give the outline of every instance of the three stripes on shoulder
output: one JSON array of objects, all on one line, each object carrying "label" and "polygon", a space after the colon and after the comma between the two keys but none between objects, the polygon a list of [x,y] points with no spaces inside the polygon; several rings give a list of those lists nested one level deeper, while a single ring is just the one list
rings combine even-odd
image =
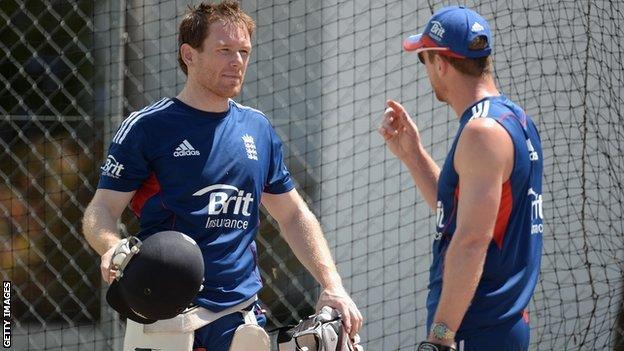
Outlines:
[{"label": "three stripes on shoulder", "polygon": [[121,144],[137,121],[144,117],[157,112],[165,109],[174,103],[174,101],[168,98],[163,98],[163,99],[138,111],[133,112],[122,122],[120,127],[112,140],[113,143]]}]

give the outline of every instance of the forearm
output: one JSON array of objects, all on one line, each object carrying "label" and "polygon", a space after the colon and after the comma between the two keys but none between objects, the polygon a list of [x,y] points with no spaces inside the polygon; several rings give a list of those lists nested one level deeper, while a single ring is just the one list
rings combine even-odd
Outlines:
[{"label": "forearm", "polygon": [[488,247],[488,243],[483,240],[471,240],[456,231],[446,254],[444,263],[443,284],[440,300],[434,318],[434,322],[441,322],[445,324],[452,330],[457,331],[472,300],[481,277]]},{"label": "forearm", "polygon": [[116,244],[121,239],[117,227],[117,218],[115,218],[105,206],[99,206],[91,204],[87,208],[84,213],[83,220],[83,232],[86,239],[90,245],[99,255],[103,254]]},{"label": "forearm", "polygon": [[339,276],[325,238],[322,233],[321,227],[315,216],[306,208],[297,210],[297,214],[280,224],[280,230],[282,235],[297,258],[321,285],[324,288],[338,286],[342,286],[341,278]]},{"label": "forearm", "polygon": [[435,211],[437,207],[437,192],[440,169],[423,147],[421,146],[418,151],[403,159],[404,164],[407,166],[414,181],[421,193],[423,197],[431,209]]}]

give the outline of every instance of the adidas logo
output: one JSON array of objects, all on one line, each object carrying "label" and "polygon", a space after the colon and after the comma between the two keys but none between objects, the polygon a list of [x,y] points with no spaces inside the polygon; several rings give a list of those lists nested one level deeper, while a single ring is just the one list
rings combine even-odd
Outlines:
[{"label": "adidas logo", "polygon": [[476,22],[472,25],[471,30],[473,32],[477,32],[485,30],[483,26],[477,22]]},{"label": "adidas logo", "polygon": [[175,150],[173,154],[174,157],[191,156],[196,156],[200,155],[200,152],[198,151],[185,139]]}]

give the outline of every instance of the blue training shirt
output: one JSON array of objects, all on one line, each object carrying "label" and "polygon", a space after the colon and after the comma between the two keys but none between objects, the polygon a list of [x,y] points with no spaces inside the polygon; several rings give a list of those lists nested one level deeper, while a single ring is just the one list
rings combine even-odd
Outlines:
[{"label": "blue training shirt", "polygon": [[444,257],[456,227],[456,219],[459,190],[459,177],[454,168],[454,157],[457,143],[465,125],[473,118],[492,118],[503,126],[512,139],[514,148],[514,165],[509,180],[502,185],[501,201],[491,244],[488,249],[482,276],[471,304],[468,309],[457,333],[457,340],[469,337],[484,328],[522,317],[533,293],[539,275],[543,232],[542,216],[542,183],[543,161],[540,137],[533,122],[524,111],[503,95],[482,99],[470,107],[461,115],[459,128],[441,171],[438,182],[437,213],[437,233],[433,245],[433,261],[430,271],[429,295],[427,299],[428,323],[430,328],[440,298],[442,283]]},{"label": "blue training shirt", "polygon": [[254,239],[259,227],[259,208],[262,192],[274,194],[286,193],[295,187],[284,162],[281,142],[264,113],[229,100],[229,110],[222,113],[205,112],[191,107],[174,98],[165,98],[132,114],[122,122],[110,145],[108,156],[103,166],[98,188],[127,192],[136,191],[130,206],[140,220],[140,231],[137,236],[143,239],[154,233],[166,230],[175,230],[191,236],[202,250],[205,266],[204,288],[198,295],[195,303],[216,312],[244,301],[258,292],[263,287],[257,264],[257,254]]}]

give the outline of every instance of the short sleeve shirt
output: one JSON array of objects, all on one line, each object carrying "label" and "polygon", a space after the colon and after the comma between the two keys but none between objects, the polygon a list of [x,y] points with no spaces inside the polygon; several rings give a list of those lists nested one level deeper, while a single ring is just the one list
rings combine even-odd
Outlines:
[{"label": "short sleeve shirt", "polygon": [[294,184],[283,160],[282,142],[263,113],[230,100],[228,110],[220,114],[195,109],[174,98],[165,98],[132,114],[123,122],[113,138],[102,170],[98,188],[127,192],[136,191],[130,207],[140,219],[140,231],[137,235],[143,239],[154,233],[166,230],[174,230],[189,235],[197,242],[204,256],[205,272],[204,288],[198,296],[196,303],[214,311],[219,311],[244,301],[258,292],[262,285],[257,265],[257,254],[254,239],[259,227],[259,207],[262,193],[280,194],[292,191]]}]

